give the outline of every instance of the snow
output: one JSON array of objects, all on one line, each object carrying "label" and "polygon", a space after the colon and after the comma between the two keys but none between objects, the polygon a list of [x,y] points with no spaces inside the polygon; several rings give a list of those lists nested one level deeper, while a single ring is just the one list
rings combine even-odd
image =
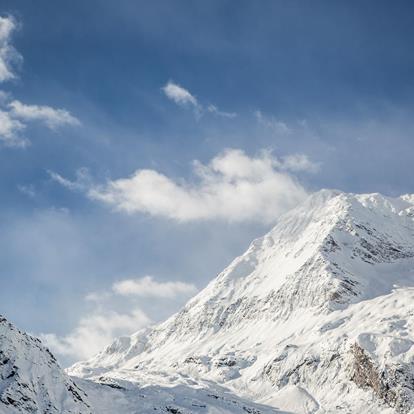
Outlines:
[{"label": "snow", "polygon": [[301,205],[281,217],[269,233],[253,242],[245,253],[236,259],[178,312],[163,323],[140,331],[129,337],[119,338],[92,359],[75,364],[67,371],[86,393],[95,412],[128,413],[166,412],[187,413],[281,413],[308,414],[319,413],[414,413],[414,195],[391,198],[376,194],[348,194],[327,189],[312,195]]},{"label": "snow", "polygon": [[79,384],[87,393],[94,406],[95,412],[101,414],[144,414],[156,412],[182,414],[198,413],[237,414],[288,414],[274,408],[246,400],[235,395],[224,388],[207,384],[195,384],[190,381],[182,381],[171,384],[158,385],[145,383],[145,382],[126,381],[106,382],[110,385],[103,385],[97,382],[85,380],[78,380]]},{"label": "snow", "polygon": [[64,372],[58,364],[52,354],[44,347],[39,340],[18,330],[4,318],[0,316],[0,414],[27,413],[55,413],[90,414],[91,410],[86,395]]}]

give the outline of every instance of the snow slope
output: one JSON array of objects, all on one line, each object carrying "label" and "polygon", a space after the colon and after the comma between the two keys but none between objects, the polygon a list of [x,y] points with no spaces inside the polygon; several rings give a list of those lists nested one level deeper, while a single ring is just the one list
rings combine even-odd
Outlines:
[{"label": "snow slope", "polygon": [[183,377],[172,376],[166,377],[162,375],[154,377],[145,373],[142,377],[135,376],[127,380],[118,379],[114,380],[107,378],[96,378],[95,381],[77,379],[79,386],[86,391],[94,409],[94,413],[101,414],[145,414],[157,412],[161,413],[186,414],[290,414],[266,405],[255,403],[244,398],[239,397],[227,389],[208,382],[199,382]]},{"label": "snow slope", "polygon": [[44,413],[50,414],[57,413],[90,414],[91,410],[84,392],[68,377],[60,367],[51,353],[41,344],[40,340],[20,331],[0,315],[0,414],[27,413]]},{"label": "snow slope", "polygon": [[[252,243],[246,253],[236,259],[178,313],[160,325],[140,331],[130,337],[120,338],[91,360],[76,364],[67,371],[73,376],[82,378],[85,389],[99,383],[108,383],[126,392],[132,388],[143,390],[156,389],[160,392],[186,387],[198,391],[211,387],[219,387],[218,399],[228,392],[270,407],[276,407],[291,413],[406,413],[414,408],[414,330],[414,199],[412,195],[390,198],[377,194],[358,195],[325,190],[311,196],[300,206],[283,216],[268,234]],[[187,413],[198,411],[180,404],[180,412]],[[92,404],[99,399],[92,389],[90,395]]]},{"label": "snow slope", "polygon": [[156,412],[178,414],[192,413],[269,414],[283,414],[281,411],[240,398],[222,387],[208,382],[200,383],[183,378],[173,384],[170,379],[157,378],[153,384],[149,385],[145,374],[140,383],[136,381],[112,381],[108,379],[92,381],[76,379],[70,379],[60,367],[49,350],[42,346],[40,340],[18,330],[4,318],[0,316],[0,414],[26,413],[47,414],[144,414]]}]

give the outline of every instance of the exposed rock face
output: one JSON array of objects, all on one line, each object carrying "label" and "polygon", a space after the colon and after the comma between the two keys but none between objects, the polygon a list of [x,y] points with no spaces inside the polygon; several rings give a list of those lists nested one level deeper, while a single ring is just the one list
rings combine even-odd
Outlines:
[{"label": "exposed rock face", "polygon": [[352,379],[357,385],[363,388],[365,387],[369,387],[373,389],[376,394],[381,395],[383,392],[383,385],[381,381],[380,375],[377,369],[369,357],[365,352],[357,343],[352,346],[352,350],[354,358],[354,363],[353,365],[354,371]]},{"label": "exposed rock face", "polygon": [[41,344],[40,340],[20,331],[0,315],[0,413],[39,413],[50,414],[57,413],[89,414],[91,411],[85,394],[63,371],[52,354]]},{"label": "exposed rock face", "polygon": [[413,365],[402,364],[397,366],[380,368],[374,363],[361,346],[355,343],[352,347],[352,351],[354,359],[352,380],[360,387],[370,389],[382,400],[388,405],[395,408],[398,413],[407,413],[411,411],[414,405],[414,380]]}]

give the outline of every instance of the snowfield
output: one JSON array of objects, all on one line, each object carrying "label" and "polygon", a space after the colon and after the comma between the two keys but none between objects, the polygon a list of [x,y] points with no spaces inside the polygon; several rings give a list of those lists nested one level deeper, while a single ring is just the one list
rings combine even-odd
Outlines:
[{"label": "snowfield", "polygon": [[[93,413],[131,413],[168,412],[177,414],[202,413],[289,413],[293,414],[330,413],[414,413],[414,195],[391,198],[376,194],[359,195],[323,190],[312,195],[300,206],[281,217],[269,233],[253,242],[246,253],[236,259],[178,313],[161,324],[118,339],[89,361],[79,362],[67,370],[73,380],[84,393]],[[5,381],[1,376],[0,395]]]}]

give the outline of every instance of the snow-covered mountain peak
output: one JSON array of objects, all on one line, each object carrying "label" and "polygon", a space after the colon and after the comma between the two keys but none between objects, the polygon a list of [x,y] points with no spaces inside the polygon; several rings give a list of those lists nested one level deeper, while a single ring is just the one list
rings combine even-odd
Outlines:
[{"label": "snow-covered mountain peak", "polygon": [[[302,204],[279,218],[273,229],[263,237],[253,241],[245,253],[237,258],[177,314],[151,331],[149,335],[159,346],[172,340],[204,340],[217,332],[276,318],[287,318],[291,313],[306,309],[321,312],[328,312],[382,294],[390,293],[395,285],[404,286],[413,284],[414,222],[410,216],[404,213],[411,204],[404,198],[391,198],[376,194],[355,195],[333,190],[322,190],[312,195]],[[148,344],[148,335],[139,333],[131,341],[138,344],[134,352],[139,354]],[[104,357],[114,361],[113,353],[107,350]]]},{"label": "snow-covered mountain peak", "polygon": [[[282,312],[288,310],[282,303],[288,303],[290,308],[299,306],[322,305],[328,308],[336,304],[353,302],[379,294],[370,288],[371,276],[377,278],[377,270],[372,276],[372,266],[381,264],[387,267],[400,264],[400,260],[414,256],[414,247],[413,238],[414,224],[411,217],[405,213],[410,204],[400,199],[393,199],[377,194],[358,195],[342,193],[338,191],[323,190],[312,195],[302,204],[280,218],[274,228],[265,236],[254,241],[243,255],[237,258],[214,280],[187,305],[186,309],[203,304],[207,306],[211,303],[251,299],[269,302],[276,300],[276,311]],[[390,292],[394,284],[404,283],[405,273],[380,281],[376,289],[382,289],[382,293]]]},{"label": "snow-covered mountain peak", "polygon": [[[118,340],[94,358],[86,362],[76,364],[68,371],[73,375],[103,381],[135,380],[139,383],[161,377],[180,382],[191,378],[197,381],[210,380],[224,385],[241,395],[296,413],[359,412],[382,413],[381,403],[396,407],[403,413],[414,407],[414,373],[412,346],[414,339],[410,333],[414,280],[414,241],[413,198],[409,196],[393,198],[377,194],[348,194],[333,190],[324,190],[310,196],[305,202],[278,219],[273,229],[263,237],[253,241],[245,253],[237,258],[178,313],[159,325]],[[365,390],[364,386],[375,394],[374,401]]]},{"label": "snow-covered mountain peak", "polygon": [[38,339],[20,331],[0,315],[0,413],[10,414],[17,413],[41,413],[90,414],[91,410],[85,394],[64,372],[48,349],[44,347]]},{"label": "snow-covered mountain peak", "polygon": [[406,202],[408,202],[410,204],[414,205],[414,194],[405,194],[399,197]]},{"label": "snow-covered mountain peak", "polygon": [[94,413],[142,413],[154,412],[184,414],[214,412],[220,413],[289,414],[363,413],[371,414],[414,413],[414,196],[386,197],[380,194],[348,194],[333,190],[323,190],[312,195],[303,203],[281,217],[266,235],[253,241],[245,253],[238,257],[175,315],[159,325],[144,329],[128,337],[119,338],[89,361],[77,363],[68,370],[72,379],[63,372],[50,352],[36,339],[20,331],[0,316],[0,413],[30,412],[79,414]]}]

